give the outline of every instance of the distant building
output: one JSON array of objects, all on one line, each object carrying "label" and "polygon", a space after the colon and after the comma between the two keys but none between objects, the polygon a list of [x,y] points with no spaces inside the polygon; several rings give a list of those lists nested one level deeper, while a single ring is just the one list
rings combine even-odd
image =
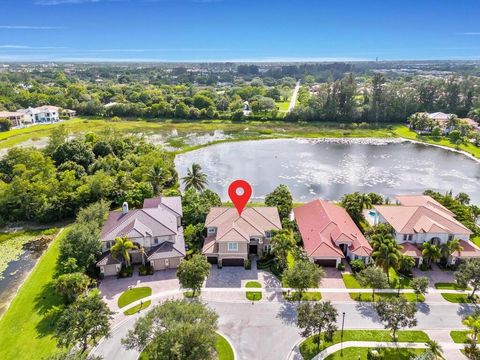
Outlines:
[{"label": "distant building", "polygon": [[24,115],[23,121],[30,124],[52,122],[56,122],[60,120],[59,112],[60,108],[55,106],[50,106],[46,105],[48,106],[43,106],[35,108],[30,108],[18,110],[18,112]]},{"label": "distant building", "polygon": [[16,112],[0,111],[0,118],[7,119],[11,121],[12,122],[12,126],[17,127],[17,126],[21,126],[23,122],[24,116],[23,114]]}]

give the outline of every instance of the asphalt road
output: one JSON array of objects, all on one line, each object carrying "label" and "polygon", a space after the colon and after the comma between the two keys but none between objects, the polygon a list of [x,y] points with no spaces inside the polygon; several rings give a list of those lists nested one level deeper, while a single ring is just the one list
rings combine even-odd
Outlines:
[{"label": "asphalt road", "polygon": [[[301,337],[295,323],[296,305],[291,303],[272,302],[254,303],[231,303],[210,301],[206,303],[219,314],[219,330],[230,339],[237,353],[239,360],[247,359],[280,360],[286,359],[291,350]],[[446,303],[444,304],[419,304],[417,329],[429,330],[454,329],[462,329],[461,320],[464,315],[472,311],[474,305],[454,304]],[[339,322],[341,322],[343,312],[345,312],[345,329],[383,329],[382,324],[378,320],[370,303],[339,303],[335,305],[339,313]],[[139,352],[133,351],[128,351],[122,346],[120,341],[133,326],[138,315],[132,317],[113,330],[111,336],[100,343],[93,354],[101,356],[106,360],[136,360]]]}]

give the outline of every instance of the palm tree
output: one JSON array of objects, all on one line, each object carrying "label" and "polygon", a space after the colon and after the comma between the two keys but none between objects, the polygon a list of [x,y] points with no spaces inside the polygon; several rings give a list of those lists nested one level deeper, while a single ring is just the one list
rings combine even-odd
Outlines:
[{"label": "palm tree", "polygon": [[459,239],[454,238],[454,239],[449,240],[441,245],[441,250],[442,256],[445,260],[447,262],[450,257],[454,252],[458,252],[459,256],[461,254],[460,253],[463,249],[463,247],[462,247]]},{"label": "palm tree", "polygon": [[428,266],[430,266],[432,262],[435,262],[441,259],[442,255],[442,254],[438,246],[430,243],[428,242],[424,242],[422,246],[422,255]]},{"label": "palm tree", "polygon": [[401,255],[400,251],[402,248],[391,235],[378,235],[376,238],[375,250],[372,254],[376,264],[383,269],[387,276],[387,280],[390,285],[390,281],[389,270],[392,266],[395,270],[398,266]]},{"label": "palm tree", "polygon": [[287,258],[289,253],[294,250],[295,246],[295,240],[293,235],[290,230],[282,230],[273,236],[271,243],[271,251],[273,255],[277,258],[281,268],[284,269],[287,267]]},{"label": "palm tree", "polygon": [[429,340],[426,342],[428,351],[432,354],[434,359],[438,359],[438,358],[442,359],[444,358],[442,352],[443,350],[440,344],[437,342],[433,340]]},{"label": "palm tree", "polygon": [[164,170],[160,165],[156,164],[150,169],[150,170],[147,175],[148,180],[151,184],[154,192],[154,194],[158,194],[161,186],[163,185],[165,179],[165,175],[166,175]]},{"label": "palm tree", "polygon": [[362,193],[359,198],[362,209],[371,209],[372,207],[372,201],[370,196],[367,195],[369,194]]},{"label": "palm tree", "polygon": [[403,254],[399,257],[398,268],[402,273],[410,273],[412,268],[415,266],[415,259],[410,256],[404,255]]},{"label": "palm tree", "polygon": [[476,346],[478,335],[480,332],[480,316],[479,312],[474,314],[469,316],[463,319],[462,324],[466,326],[470,329],[471,337],[471,339],[474,343]]},{"label": "palm tree", "polygon": [[120,256],[122,257],[124,261],[126,266],[129,267],[130,265],[130,255],[129,251],[137,249],[137,246],[134,245],[132,241],[129,240],[127,236],[123,237],[124,238],[118,237],[115,239],[115,243],[111,248],[112,255],[116,258],[116,257]]},{"label": "palm tree", "polygon": [[207,179],[207,175],[201,171],[201,167],[198,163],[193,163],[190,170],[189,168],[186,176],[182,178],[186,189],[193,188],[198,191],[203,191],[208,183]]}]

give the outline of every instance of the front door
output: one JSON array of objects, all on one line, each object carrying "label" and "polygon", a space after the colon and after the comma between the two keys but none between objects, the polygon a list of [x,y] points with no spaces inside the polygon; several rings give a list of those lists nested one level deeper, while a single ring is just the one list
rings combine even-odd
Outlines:
[{"label": "front door", "polygon": [[249,254],[252,254],[257,255],[258,253],[258,245],[254,245],[253,244],[249,245]]}]

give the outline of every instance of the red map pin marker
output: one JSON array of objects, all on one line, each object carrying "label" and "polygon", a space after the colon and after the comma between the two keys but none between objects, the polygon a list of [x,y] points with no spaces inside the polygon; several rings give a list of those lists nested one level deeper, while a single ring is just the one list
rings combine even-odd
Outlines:
[{"label": "red map pin marker", "polygon": [[234,180],[230,185],[228,189],[228,193],[230,198],[234,204],[240,216],[245,206],[248,202],[250,198],[252,193],[252,189],[249,183],[243,180]]}]

